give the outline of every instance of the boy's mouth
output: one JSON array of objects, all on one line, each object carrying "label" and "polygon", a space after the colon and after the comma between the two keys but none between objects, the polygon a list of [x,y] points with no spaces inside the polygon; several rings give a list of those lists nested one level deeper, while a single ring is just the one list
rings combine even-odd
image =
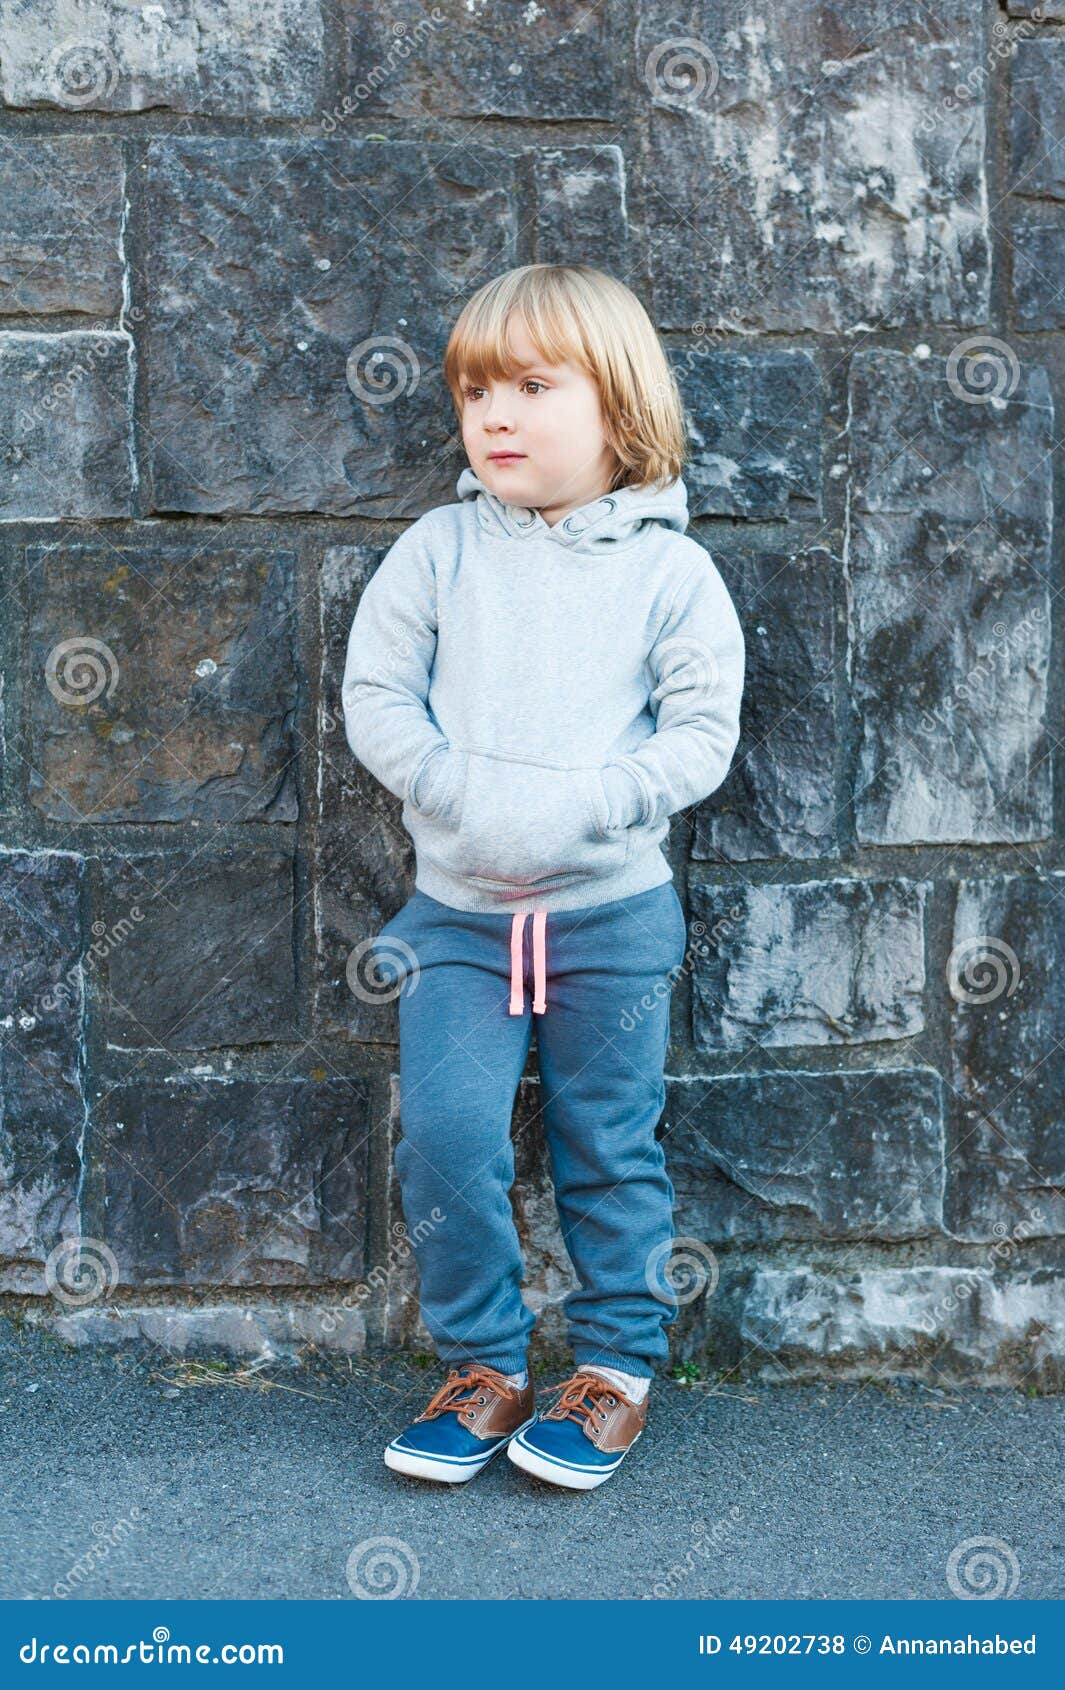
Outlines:
[{"label": "boy's mouth", "polygon": [[515,462],[524,460],[525,454],[507,451],[493,452],[488,455],[490,462],[498,464]]}]

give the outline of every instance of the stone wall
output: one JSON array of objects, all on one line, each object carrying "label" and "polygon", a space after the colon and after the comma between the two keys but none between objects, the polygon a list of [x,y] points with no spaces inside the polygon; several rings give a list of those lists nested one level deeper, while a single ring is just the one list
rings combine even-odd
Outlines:
[{"label": "stone wall", "polygon": [[[211,0],[132,8],[118,0],[0,0],[0,541],[4,602],[0,1280],[5,1308],[74,1339],[279,1355],[305,1346],[424,1345],[389,1157],[398,1122],[395,1000],[373,993],[359,964],[365,944],[411,893],[413,862],[396,803],[351,757],[338,708],[344,641],[361,590],[404,523],[453,495],[463,461],[439,364],[451,322],[474,287],[517,262],[584,259],[615,270],[645,299],[674,361],[690,419],[692,532],[715,556],[744,619],[750,668],[735,770],[711,801],[674,819],[669,848],[692,939],[675,991],[664,1136],[678,1198],[676,1358],[773,1378],[892,1373],[1057,1386],[1065,1357],[1065,921],[1061,812],[1060,542],[1053,525],[1065,364],[1065,7],[917,1],[558,5]],[[541,1146],[534,1049],[516,1104],[517,1207],[545,1340],[555,1340],[568,1277]]]}]

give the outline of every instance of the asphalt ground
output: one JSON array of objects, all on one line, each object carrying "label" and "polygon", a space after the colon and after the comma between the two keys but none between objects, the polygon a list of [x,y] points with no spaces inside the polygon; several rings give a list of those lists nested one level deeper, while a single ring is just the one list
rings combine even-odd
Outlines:
[{"label": "asphalt ground", "polygon": [[592,1493],[565,1492],[531,1479],[500,1454],[468,1487],[443,1487],[396,1476],[382,1462],[383,1445],[419,1411],[444,1374],[403,1357],[359,1362],[313,1354],[304,1366],[253,1370],[164,1359],[159,1352],[70,1350],[48,1334],[0,1323],[0,1596],[18,1599],[276,1598],[353,1599],[352,1577],[394,1583],[406,1598],[913,1598],[959,1600],[959,1586],[1030,1599],[1063,1597],[1065,1398],[1003,1389],[947,1392],[909,1381],[757,1386],[654,1381],[647,1431],[614,1478]]}]

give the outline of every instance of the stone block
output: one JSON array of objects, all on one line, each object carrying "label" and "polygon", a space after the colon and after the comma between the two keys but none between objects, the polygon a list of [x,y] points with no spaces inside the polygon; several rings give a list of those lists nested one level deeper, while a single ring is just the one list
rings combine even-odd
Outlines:
[{"label": "stone block", "polygon": [[852,1044],[907,1038],[923,1029],[924,954],[923,911],[929,884],[895,880],[838,879],[794,884],[690,885],[692,917],[703,926],[688,931],[705,935],[705,956],[695,952],[692,976],[693,1038],[699,1050],[716,1050]]},{"label": "stone block", "polygon": [[538,147],[525,150],[531,168],[535,209],[531,220],[535,263],[589,262],[587,254],[593,252],[595,265],[631,284],[632,264],[627,210],[624,154],[618,146],[607,144],[596,146]]},{"label": "stone block", "polygon": [[141,1079],[109,1088],[94,1109],[88,1155],[87,1224],[113,1251],[124,1285],[301,1285],[336,1279],[361,1280],[365,1267],[367,1161],[370,1123],[367,1087],[351,1076],[265,1080],[196,1075],[157,1082]]},{"label": "stone block", "polygon": [[291,1039],[298,1036],[293,926],[295,865],[289,852],[264,848],[225,846],[160,852],[135,852],[103,861],[105,929],[123,924],[123,936],[107,956],[106,1007],[111,1048],[195,1050]]},{"label": "stone block", "polygon": [[1021,1385],[1060,1389],[1065,1376],[1065,1281],[1059,1273],[1036,1270],[1001,1279],[984,1267],[927,1266],[871,1267],[856,1270],[760,1267],[755,1270],[743,1309],[740,1336],[747,1349],[746,1365],[767,1380],[804,1380],[834,1375],[852,1379],[898,1375],[924,1378],[939,1385]]},{"label": "stone block", "polygon": [[29,797],[47,817],[68,822],[295,821],[298,815],[293,725],[297,704],[293,553],[221,549],[197,541],[178,546],[142,539],[133,549],[109,543],[31,549],[26,553],[32,603],[29,703],[31,742]]},{"label": "stone block", "polygon": [[841,565],[824,547],[800,547],[796,550],[713,554],[745,629],[746,671],[739,744],[725,783],[696,809],[691,857],[739,862],[778,857],[794,860],[838,855],[836,785],[837,737],[834,698],[836,585]]},{"label": "stone block", "polygon": [[1028,332],[1057,329],[1065,325],[1065,294],[1058,281],[1065,267],[1065,207],[1056,204],[1034,203],[1014,208],[1010,233],[1014,316],[1019,331]]},{"label": "stone block", "polygon": [[674,1222],[676,1233],[711,1243],[814,1239],[899,1240],[943,1233],[944,1141],[942,1087],[935,1070],[890,1068],[837,1073],[787,1072],[670,1079],[662,1132],[669,1173],[677,1194]]},{"label": "stone block", "polygon": [[761,520],[820,514],[823,402],[821,375],[812,355],[804,351],[734,353],[697,346],[673,354],[671,359],[687,413],[691,454],[684,471],[691,517],[724,515]]},{"label": "stone block", "polygon": [[951,1012],[951,1067],[957,1118],[957,1141],[951,1157],[951,1230],[966,1240],[1011,1240],[1065,1234],[1065,1045],[1061,1042],[1065,1015],[1065,925],[1062,920],[1065,872],[961,881],[958,885],[946,988]]},{"label": "stone block", "polygon": [[1024,841],[1045,838],[1052,830],[1051,771],[1045,722],[1050,633],[1050,543],[1052,520],[1053,415],[1047,374],[1038,366],[1022,366],[1004,342],[994,342],[985,356],[917,359],[894,351],[859,351],[851,363],[851,513],[845,561],[848,588],[851,692],[860,730],[854,801],[858,839],[867,844]]},{"label": "stone block", "polygon": [[384,114],[397,116],[502,117],[544,120],[608,118],[614,113],[612,42],[608,7],[579,0],[557,0],[551,5],[479,6],[467,0],[442,0],[429,8],[413,0],[343,0],[349,40],[347,103],[338,108],[338,118]]},{"label": "stone block", "polygon": [[79,910],[84,870],[83,859],[67,852],[10,850],[0,848],[0,956],[3,960],[3,1012],[0,1024],[0,1290],[41,1293],[47,1290],[44,1266],[53,1249],[79,1234],[78,1192],[85,1121],[83,1025],[85,990]]},{"label": "stone block", "polygon": [[1062,148],[1065,143],[1065,39],[1059,36],[1018,42],[1010,68],[1010,102],[1009,106],[1011,189],[1027,196],[1042,196],[1057,200],[1065,200],[1065,164],[1062,160]]},{"label": "stone block", "polygon": [[398,1001],[394,988],[381,986],[371,971],[366,947],[414,891],[414,851],[402,820],[402,803],[375,779],[352,753],[345,734],[341,695],[347,638],[362,593],[383,555],[381,548],[347,546],[330,548],[323,559],[320,577],[321,661],[318,788],[321,813],[315,892],[316,975],[315,986],[315,1024],[326,1033],[342,1032],[362,1042],[398,1042]]},{"label": "stone block", "polygon": [[132,343],[125,333],[75,331],[47,334],[1,331],[0,348],[0,521],[121,517],[131,513],[134,481],[132,450]]},{"label": "stone block", "polygon": [[0,316],[39,315],[57,312],[83,312],[115,317],[123,305],[122,217],[125,177],[119,140],[81,133],[75,137],[3,137],[0,145]]},{"label": "stone block", "polygon": [[317,0],[184,0],[170,7],[129,5],[125,0],[95,0],[89,8],[80,0],[0,0],[0,95],[9,106],[134,113],[158,106],[181,112],[236,116],[306,117],[315,111],[322,78],[323,40],[322,12]]},{"label": "stone block", "polygon": [[230,1302],[167,1305],[115,1303],[53,1313],[49,1308],[29,1310],[28,1323],[53,1331],[60,1340],[75,1347],[143,1347],[181,1357],[226,1357],[250,1362],[299,1361],[323,1347],[345,1354],[360,1355],[366,1350],[366,1322],[361,1310],[347,1309],[339,1317],[332,1304],[310,1303],[267,1304]]},{"label": "stone block", "polygon": [[[990,268],[984,164],[984,12],[978,0],[955,0],[932,11],[919,0],[875,0],[859,10],[807,0],[742,17],[732,0],[706,0],[684,9],[682,26],[667,0],[640,6],[636,59],[648,125],[646,163],[655,319],[661,328],[690,329],[697,320],[737,332],[876,330],[931,323],[976,324],[987,321]],[[959,101],[953,91],[973,78],[974,97]]]}]

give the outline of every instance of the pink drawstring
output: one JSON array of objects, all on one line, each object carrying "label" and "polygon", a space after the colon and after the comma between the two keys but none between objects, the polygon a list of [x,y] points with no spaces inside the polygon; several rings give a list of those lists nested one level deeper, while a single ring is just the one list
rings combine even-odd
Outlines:
[{"label": "pink drawstring", "polygon": [[511,991],[509,1009],[510,1014],[522,1014],[524,1009],[523,996],[523,973],[522,962],[524,915],[516,912],[512,919],[511,942]]},{"label": "pink drawstring", "polygon": [[533,1011],[538,1014],[546,1011],[546,911],[541,909],[533,913],[534,992]]},{"label": "pink drawstring", "polygon": [[[533,946],[534,986],[533,1013],[545,1013],[546,1006],[546,910],[533,910]],[[524,1014],[523,980],[523,941],[525,916],[528,912],[513,914],[511,934],[511,984],[509,1014]]]}]

